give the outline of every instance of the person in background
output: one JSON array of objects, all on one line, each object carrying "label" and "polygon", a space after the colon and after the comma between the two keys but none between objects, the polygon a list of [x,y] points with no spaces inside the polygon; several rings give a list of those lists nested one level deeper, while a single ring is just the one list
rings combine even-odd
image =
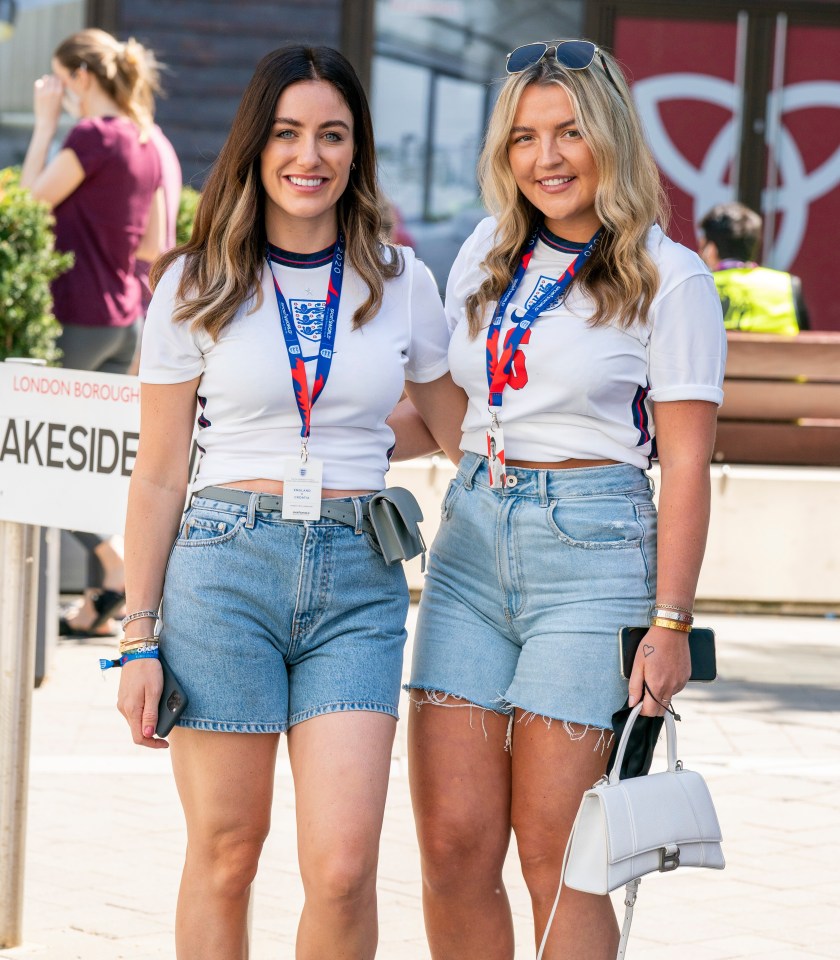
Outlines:
[{"label": "person in background", "polygon": [[[510,960],[514,954],[513,924],[502,873],[513,831],[532,907],[536,943],[547,935],[545,960],[614,960],[620,936],[610,898],[564,888],[553,924],[547,933],[567,840],[582,794],[606,771],[614,712],[641,701],[644,716],[661,715],[690,677],[687,637],[709,520],[711,459],[726,353],[720,303],[710,275],[697,254],[668,239],[660,225],[668,218],[661,185],[626,83],[614,58],[583,40],[528,44],[509,55],[508,74],[491,116],[478,171],[483,197],[493,216],[481,222],[462,247],[449,275],[446,298],[451,376],[469,395],[459,468],[446,493],[420,604],[410,681],[409,772],[422,861],[424,914],[432,959]],[[622,626],[647,626],[629,683],[620,674],[616,635]],[[658,450],[661,472],[658,514],[646,470]]]},{"label": "person in background", "polygon": [[[149,134],[160,158],[165,222],[162,238],[161,254],[170,251],[176,245],[177,222],[183,181],[181,165],[174,147],[158,125],[154,123]],[[137,259],[135,263],[135,274],[141,285],[141,295],[142,317],[144,318],[151,301],[152,293],[149,283],[149,275],[152,264],[147,260]],[[137,375],[139,370],[140,338],[138,340],[134,356],[128,371],[130,375]]]},{"label": "person in background", "polygon": [[380,214],[382,218],[382,224],[383,236],[391,242],[414,248],[415,244],[413,237],[407,229],[398,208],[387,196],[383,194],[380,201]]},{"label": "person in background", "polygon": [[[142,312],[140,282],[135,275],[136,260],[152,261],[162,249],[164,218],[160,160],[152,139],[153,96],[158,90],[158,65],[153,54],[133,39],[123,43],[102,30],[90,29],[71,35],[58,46],[52,57],[52,73],[35,81],[34,101],[35,126],[22,168],[21,183],[54,210],[56,248],[74,253],[74,267],[53,282],[54,312],[63,329],[58,341],[66,368],[127,374],[137,346]],[[124,605],[124,572],[121,537],[74,531],[88,555],[88,579],[82,606],[62,620],[61,631],[66,634],[114,634],[112,618]],[[47,160],[63,106],[78,119],[55,158]]]},{"label": "person in background", "polygon": [[809,318],[802,292],[801,279],[789,273],[760,266],[757,262],[762,233],[763,219],[757,212],[738,202],[715,205],[702,219],[699,226],[699,253],[711,271],[722,302],[725,327],[730,330],[793,336],[801,330],[809,330]]},{"label": "person in background", "polygon": [[[176,243],[176,230],[181,193],[183,182],[181,165],[174,147],[158,125],[154,124],[150,130],[150,139],[158,153],[161,169],[162,186],[164,201],[164,225],[160,253],[164,253],[172,249]],[[149,274],[151,265],[149,261],[138,257],[135,264],[135,274],[141,282],[142,295],[141,304],[144,317],[151,300],[151,290],[149,284]]]},{"label": "person in background", "polygon": [[[448,375],[446,321],[434,281],[411,250],[382,242],[372,121],[363,88],[348,60],[331,48],[294,45],[270,53],[258,64],[202,193],[191,240],[162,257],[151,270],[155,292],[146,318],[141,355],[141,430],[126,523],[127,610],[118,703],[136,743],[152,749],[169,745],[154,735],[163,680],[160,651],[189,699],[171,735],[173,769],[187,824],[188,843],[175,923],[178,960],[246,960],[249,892],[270,825],[275,762],[281,734],[286,733],[297,807],[298,855],[305,896],[294,955],[300,960],[373,959],[377,941],[376,871],[400,687],[408,592],[402,566],[386,564],[370,523],[370,494],[382,488],[395,435],[387,424],[404,388],[447,452],[456,455],[465,400]],[[197,413],[201,459],[186,514],[189,451]],[[398,458],[427,450],[430,436],[424,431],[396,436]]]}]

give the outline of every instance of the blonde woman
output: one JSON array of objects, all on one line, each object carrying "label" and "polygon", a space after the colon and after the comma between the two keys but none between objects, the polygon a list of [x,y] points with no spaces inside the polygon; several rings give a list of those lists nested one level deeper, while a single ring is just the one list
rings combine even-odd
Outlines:
[{"label": "blonde woman", "polygon": [[[178,960],[243,960],[248,954],[246,923],[249,893],[270,821],[275,759],[281,733],[286,733],[296,795],[299,863],[306,897],[296,942],[298,959],[373,958],[377,944],[376,866],[397,710],[408,595],[403,569],[384,562],[368,517],[369,494],[382,488],[395,435],[385,421],[404,389],[431,424],[447,423],[439,438],[454,456],[458,438],[448,412],[458,393],[448,374],[448,331],[434,280],[410,250],[381,243],[375,151],[370,113],[361,84],[346,59],[330,48],[290,46],[263,58],[243,96],[226,142],[205,186],[190,242],[159,259],[151,278],[157,285],[146,319],[141,356],[141,437],[131,484],[126,532],[127,616],[119,704],[137,744],[160,749],[168,742],[154,737],[162,678],[157,644],[190,700],[171,736],[174,772],[187,823],[188,845],[178,905],[176,939]],[[183,522],[190,443],[196,420],[202,457]],[[403,456],[423,447],[429,434],[400,435]],[[161,598],[163,623],[158,642],[153,632]]]},{"label": "blonde woman", "polygon": [[[134,275],[135,260],[153,260],[160,250],[164,221],[160,158],[150,138],[154,95],[158,88],[158,67],[153,54],[133,39],[123,43],[104,31],[90,29],[71,35],[58,46],[52,57],[53,73],[36,80],[34,91],[35,126],[21,172],[21,183],[53,208],[57,249],[74,253],[74,266],[52,283],[54,311],[63,328],[58,341],[67,368],[127,374],[137,345],[142,311],[140,282]],[[115,625],[109,619],[124,606],[124,573],[120,540],[87,533],[75,533],[89,555],[88,585],[82,606],[61,623],[62,633],[86,636],[97,633],[113,634]],[[63,106],[78,119],[56,156],[47,162]]]},{"label": "blonde woman", "polygon": [[[725,341],[716,287],[699,257],[665,237],[661,187],[625,82],[614,60],[586,40],[529,44],[510,54],[506,80],[491,118],[479,172],[484,198],[495,215],[480,224],[461,250],[449,278],[446,301],[452,378],[469,394],[460,467],[444,499],[442,524],[431,553],[414,648],[409,735],[412,793],[422,854],[424,909],[432,956],[510,960],[514,952],[512,919],[501,875],[512,830],[532,905],[536,943],[541,940],[558,884],[566,839],[582,794],[605,771],[613,716],[628,696],[628,683],[620,678],[617,648],[618,628],[651,623],[629,684],[630,704],[644,698],[643,714],[658,715],[687,681],[690,667],[686,641],[709,516],[709,465],[724,367]],[[565,890],[544,957],[613,960],[619,938],[610,899]],[[646,469],[658,454],[662,474],[658,522]]]}]

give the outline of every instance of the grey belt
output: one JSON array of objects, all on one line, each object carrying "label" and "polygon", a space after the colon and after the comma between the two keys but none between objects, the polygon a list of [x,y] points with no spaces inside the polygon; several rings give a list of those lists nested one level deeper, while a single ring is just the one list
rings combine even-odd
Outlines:
[{"label": "grey belt", "polygon": [[[352,501],[326,499],[321,501],[321,517],[335,521],[355,528],[357,524],[356,506]],[[201,497],[248,507],[252,494],[248,491],[234,488],[210,486],[194,493],[192,497]],[[258,494],[256,510],[266,512],[282,512],[282,496],[262,493]],[[369,514],[369,503],[365,501],[360,504],[362,519],[361,530],[375,537]]]}]

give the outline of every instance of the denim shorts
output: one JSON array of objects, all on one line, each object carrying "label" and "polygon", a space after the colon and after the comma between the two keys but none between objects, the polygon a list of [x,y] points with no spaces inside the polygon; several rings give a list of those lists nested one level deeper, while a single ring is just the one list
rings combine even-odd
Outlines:
[{"label": "denim shorts", "polygon": [[646,624],[651,614],[656,582],[656,514],[650,481],[641,469],[625,464],[562,470],[507,468],[508,487],[490,489],[485,458],[469,453],[464,456],[443,500],[441,525],[433,545],[421,600],[409,688],[452,695],[501,713],[511,713],[514,707],[547,718],[608,730],[627,696],[627,682],[621,678],[617,637],[620,627]]},{"label": "denim shorts", "polygon": [[181,726],[216,731],[266,733],[282,732],[297,723],[322,714],[350,710],[375,711],[396,717],[409,597],[402,565],[386,565],[372,537],[361,529],[361,509],[357,528],[323,518],[317,521],[283,521],[278,511],[256,511],[254,496],[249,507],[194,497],[172,550],[165,579],[162,615],[161,650],[190,700],[179,721]]}]

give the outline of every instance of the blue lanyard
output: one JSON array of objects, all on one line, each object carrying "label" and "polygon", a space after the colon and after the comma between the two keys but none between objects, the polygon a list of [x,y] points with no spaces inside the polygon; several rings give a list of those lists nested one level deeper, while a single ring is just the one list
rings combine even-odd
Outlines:
[{"label": "blue lanyard", "polygon": [[325,307],[323,326],[312,394],[310,398],[305,365],[298,336],[289,307],[267,258],[274,285],[280,318],[290,364],[294,393],[302,425],[301,437],[304,441],[308,440],[311,430],[311,414],[312,408],[324,389],[329,376],[334,348],[345,261],[345,241],[343,235],[339,234],[332,260]]},{"label": "blue lanyard", "polygon": [[524,246],[520,262],[508,287],[500,299],[487,332],[486,349],[486,361],[489,392],[488,406],[492,407],[502,407],[502,395],[511,375],[513,359],[525,333],[555,299],[565,293],[579,269],[600,241],[603,228],[599,229],[558,280],[553,284],[519,317],[513,312],[512,319],[516,323],[500,357],[498,357],[498,344],[501,327],[506,309],[525,276],[539,233],[539,229],[532,234]]}]

